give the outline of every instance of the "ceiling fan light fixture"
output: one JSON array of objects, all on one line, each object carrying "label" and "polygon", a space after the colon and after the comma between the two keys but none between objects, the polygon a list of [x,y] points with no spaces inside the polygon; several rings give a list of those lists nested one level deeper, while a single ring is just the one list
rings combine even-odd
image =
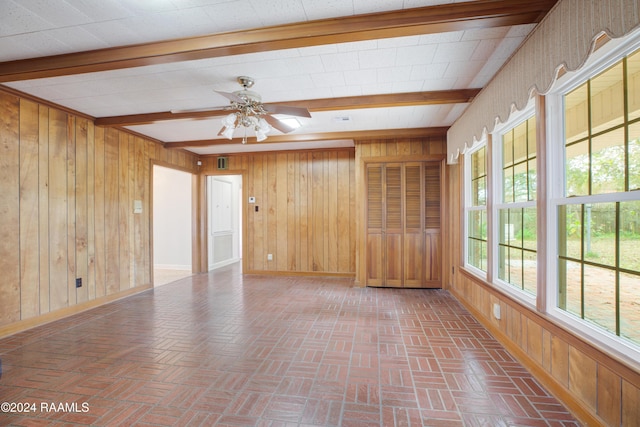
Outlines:
[{"label": "ceiling fan light fixture", "polygon": [[233,138],[233,134],[235,130],[235,128],[233,127],[225,127],[223,131],[221,132],[221,136],[222,136],[230,140]]},{"label": "ceiling fan light fixture", "polygon": [[297,116],[310,117],[309,111],[305,108],[287,106],[275,104],[262,104],[261,96],[255,92],[248,90],[255,83],[251,77],[241,76],[236,80],[243,86],[242,90],[231,93],[215,91],[231,101],[231,105],[224,109],[231,110],[237,110],[221,119],[223,126],[218,135],[231,139],[236,128],[243,127],[245,132],[242,143],[246,143],[247,134],[247,127],[255,132],[257,141],[263,141],[267,138],[267,134],[274,128],[284,133],[290,132],[300,127],[300,122],[294,118],[280,119],[276,118],[270,114],[281,114]]}]

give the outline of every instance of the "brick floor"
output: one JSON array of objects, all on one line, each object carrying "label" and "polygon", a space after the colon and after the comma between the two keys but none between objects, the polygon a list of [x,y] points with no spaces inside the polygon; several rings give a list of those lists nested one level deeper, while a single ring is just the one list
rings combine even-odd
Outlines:
[{"label": "brick floor", "polygon": [[[573,417],[528,374],[448,292],[441,290],[403,290],[356,288],[349,279],[251,276],[241,276],[238,266],[229,266],[211,273],[190,277],[66,319],[0,340],[0,355],[4,370],[0,383],[0,402],[36,404],[34,413],[0,413],[0,425],[49,426],[94,425],[195,426],[578,426]],[[62,410],[51,410],[51,405],[68,405]]]}]

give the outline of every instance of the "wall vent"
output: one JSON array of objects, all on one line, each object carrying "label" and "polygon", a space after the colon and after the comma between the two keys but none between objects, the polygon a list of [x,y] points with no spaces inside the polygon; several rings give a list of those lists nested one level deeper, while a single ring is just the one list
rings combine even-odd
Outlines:
[{"label": "wall vent", "polygon": [[228,157],[218,157],[217,160],[217,169],[220,170],[226,170],[228,167]]}]

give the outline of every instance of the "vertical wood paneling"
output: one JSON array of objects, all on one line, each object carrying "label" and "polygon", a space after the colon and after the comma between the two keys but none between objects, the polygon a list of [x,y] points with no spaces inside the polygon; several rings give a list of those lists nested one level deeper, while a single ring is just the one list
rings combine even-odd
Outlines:
[{"label": "vertical wood paneling", "polygon": [[336,196],[337,212],[337,233],[336,237],[337,243],[337,249],[336,253],[337,261],[336,271],[356,271],[350,266],[353,259],[351,249],[352,237],[350,236],[351,230],[350,224],[355,223],[355,219],[351,214],[351,198],[347,204],[341,198],[344,194],[351,196],[351,177],[350,168],[351,162],[349,161],[350,153],[345,151],[337,152],[336,178],[337,182]]},{"label": "vertical wood paneling", "polygon": [[324,231],[324,192],[322,191],[324,182],[324,162],[322,153],[314,152],[312,155],[312,199],[313,207],[312,216],[313,238],[311,241],[312,254],[311,252],[312,271],[324,271],[325,267],[324,262],[324,244],[325,238]]},{"label": "vertical wood paneling", "polygon": [[[149,285],[151,249],[149,231],[150,161],[161,157],[187,167],[195,167],[196,156],[184,152],[170,153],[158,144],[118,130],[95,127],[92,121],[0,91],[0,233],[0,269],[4,277],[0,284],[0,328],[10,331],[14,323],[118,293],[122,289]],[[133,197],[143,200],[143,214],[136,216],[132,213]],[[82,278],[82,288],[75,288],[75,277]]]},{"label": "vertical wood paneling", "polygon": [[[256,204],[247,204],[246,231],[246,246],[243,251],[243,262],[250,272],[266,271],[310,273],[308,272],[351,274],[355,273],[355,204],[354,171],[355,153],[351,150],[335,150],[327,152],[311,151],[238,155],[230,156],[230,164],[235,165],[232,170],[244,170],[246,197],[256,196]],[[207,158],[203,163],[203,174],[215,170],[216,160]],[[268,252],[274,255],[273,261],[267,261]],[[256,205],[260,211],[255,212]]]},{"label": "vertical wood paneling", "polygon": [[67,265],[67,290],[68,296],[67,305],[75,305],[77,302],[77,297],[75,284],[76,270],[76,224],[77,220],[76,213],[76,149],[75,151],[76,142],[75,138],[76,134],[75,124],[77,119],[71,115],[67,115],[67,181]]},{"label": "vertical wood paneling", "polygon": [[[50,258],[49,227],[49,107],[39,106],[39,115],[38,119],[39,127],[39,149],[38,170],[39,180],[38,195],[39,201],[38,205],[39,229],[39,246],[38,250],[39,260],[39,312],[33,315],[48,313],[50,306],[50,274],[49,270],[50,266],[49,262]],[[28,316],[21,316],[22,319]]]},{"label": "vertical wood paneling", "polygon": [[51,108],[49,116],[49,191],[50,267],[50,310],[53,311],[67,306],[69,297],[68,286],[68,220],[67,215],[68,209],[67,200],[68,196],[67,177],[67,114]]},{"label": "vertical wood paneling", "polygon": [[599,365],[597,371],[597,412],[600,417],[607,422],[607,425],[616,426],[620,425],[621,413],[622,386],[620,377],[602,365]]},{"label": "vertical wood paneling", "polygon": [[[288,226],[287,222],[288,216],[288,197],[289,187],[288,178],[287,153],[278,153],[276,156],[275,166],[276,180],[275,184],[276,196],[275,210],[276,214],[276,242],[275,269],[279,271],[288,271],[288,256],[289,252],[288,237]],[[292,251],[295,251],[295,247],[291,247]]]},{"label": "vertical wood paneling", "polygon": [[309,153],[300,153],[298,162],[299,166],[299,192],[300,196],[299,211],[299,227],[300,241],[299,245],[300,249],[299,254],[299,271],[310,271],[309,254],[309,214],[310,210],[309,205]]},{"label": "vertical wood paneling", "polygon": [[[132,234],[133,244],[133,255],[132,259],[136,268],[135,267],[133,278],[134,283],[145,283],[145,272],[148,268],[148,264],[145,261],[145,252],[143,242],[146,242],[145,227],[145,218],[148,216],[141,214],[134,214],[133,219],[133,230]],[[135,184],[134,189],[133,200],[139,200],[143,202],[143,213],[147,211],[148,206],[144,206],[144,201],[148,199],[145,196],[145,179],[144,181],[145,171],[144,166],[146,144],[143,139],[135,137],[133,142],[134,156],[134,176],[133,183]]]},{"label": "vertical wood paneling", "polygon": [[[267,225],[267,252],[264,259],[267,264],[267,270],[277,270],[278,254],[278,206],[277,167],[277,158],[276,154],[267,154],[266,177],[266,181],[267,191],[266,195]],[[271,262],[267,260],[268,254],[272,254],[274,258]]]},{"label": "vertical wood paneling", "polygon": [[119,168],[119,136],[117,131],[113,129],[105,129],[105,197],[105,262],[106,267],[105,276],[105,295],[110,295],[120,291],[120,246],[119,241],[120,237],[119,220],[119,181],[120,177]]},{"label": "vertical wood paneling", "polygon": [[39,223],[39,200],[38,196],[39,182],[38,168],[39,164],[39,111],[37,103],[21,100],[20,105],[20,197],[19,202],[20,210],[19,214],[20,246],[20,279],[23,284],[20,289],[21,316],[31,317],[37,315],[40,307],[39,285],[39,257],[31,255],[38,253]]},{"label": "vertical wood paneling", "polygon": [[77,303],[88,301],[89,297],[88,288],[89,288],[88,273],[88,196],[87,192],[88,178],[88,172],[87,168],[88,164],[87,150],[88,136],[88,121],[85,119],[76,118],[75,135],[75,162],[76,166],[75,187],[75,202],[76,218],[75,231],[76,271],[75,278],[82,278],[82,287],[75,289]]},{"label": "vertical wood paneling", "polygon": [[297,210],[299,205],[298,200],[299,183],[296,177],[299,173],[299,161],[297,161],[298,155],[294,153],[289,153],[286,160],[287,192],[286,207],[287,205],[287,221],[286,225],[287,233],[287,249],[286,270],[291,271],[296,271],[297,266],[296,261],[299,257],[299,233],[296,232],[299,228],[299,220],[300,216]]},{"label": "vertical wood paneling", "polygon": [[622,426],[636,426],[640,425],[640,388],[624,380],[622,382]]},{"label": "vertical wood paneling", "polygon": [[[349,225],[349,266],[347,271],[356,272],[358,263],[356,256],[357,250],[358,233],[357,232],[357,200],[356,196],[357,192],[356,169],[355,153],[350,152],[347,160],[349,165],[348,171],[349,181],[349,185],[348,192],[340,193],[342,195],[340,204],[344,204],[344,196],[348,194],[349,210],[350,217],[348,225]],[[341,179],[346,181],[344,174],[340,174]],[[341,234],[342,237],[347,234]]]},{"label": "vertical wood paneling", "polygon": [[20,179],[19,112],[19,102],[18,98],[0,92],[0,184],[2,188],[0,195],[0,268],[2,274],[2,281],[0,287],[0,299],[2,306],[0,313],[0,323],[6,323],[14,322],[20,319],[20,252],[15,250],[20,245],[19,225],[20,221],[19,194]]},{"label": "vertical wood paneling", "polygon": [[327,153],[325,175],[327,179],[327,190],[325,193],[327,196],[327,209],[325,213],[325,223],[328,231],[328,235],[325,244],[325,257],[328,271],[339,271],[338,264],[338,225],[339,221],[338,208],[338,152]]},{"label": "vertical wood paneling", "polygon": [[106,200],[105,195],[105,161],[106,157],[105,140],[105,128],[95,127],[94,174],[94,181],[93,192],[95,199],[95,209],[94,213],[95,235],[95,294],[96,299],[106,294],[106,241],[105,204]]},{"label": "vertical wood paneling", "polygon": [[586,404],[592,409],[596,409],[596,404],[597,386],[595,373],[597,372],[597,365],[595,361],[574,347],[569,347],[569,389]]},{"label": "vertical wood paneling", "polygon": [[130,279],[129,259],[130,255],[130,236],[129,195],[130,191],[129,174],[129,139],[130,135],[125,133],[119,133],[118,170],[118,195],[117,202],[118,220],[119,264],[119,290],[129,289]]},{"label": "vertical wood paneling", "polygon": [[87,182],[86,186],[87,192],[87,275],[85,280],[87,289],[87,300],[95,300],[96,283],[95,252],[95,196],[94,192],[95,184],[95,126],[90,120],[87,124],[87,152],[86,156],[87,168]]}]

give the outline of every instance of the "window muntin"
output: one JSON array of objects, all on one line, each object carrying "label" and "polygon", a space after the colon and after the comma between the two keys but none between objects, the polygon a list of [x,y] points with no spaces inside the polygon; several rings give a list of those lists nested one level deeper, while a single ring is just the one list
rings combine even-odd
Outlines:
[{"label": "window muntin", "polygon": [[487,268],[488,251],[487,244],[487,212],[486,208],[487,198],[487,169],[486,146],[484,145],[474,151],[469,153],[465,160],[468,164],[467,168],[469,181],[467,188],[468,193],[466,211],[466,228],[467,234],[466,251],[466,264],[486,272]]},{"label": "window muntin", "polygon": [[640,321],[637,317],[640,283],[640,212],[640,185],[640,53],[635,53],[615,63],[568,92],[563,98],[564,122],[564,185],[557,202],[557,268],[558,286],[556,294],[556,306],[562,311],[573,315],[594,326],[640,345]]}]

